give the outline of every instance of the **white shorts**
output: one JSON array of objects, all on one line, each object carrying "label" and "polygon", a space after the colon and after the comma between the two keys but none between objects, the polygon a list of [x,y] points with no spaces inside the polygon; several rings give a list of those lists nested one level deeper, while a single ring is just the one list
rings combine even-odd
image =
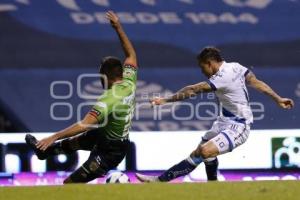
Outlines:
[{"label": "white shorts", "polygon": [[224,119],[220,117],[213,123],[212,127],[202,138],[202,144],[208,142],[206,141],[211,141],[216,145],[219,150],[219,153],[222,154],[229,152],[246,142],[248,138],[250,131],[250,125],[245,124],[237,122],[230,120]]}]

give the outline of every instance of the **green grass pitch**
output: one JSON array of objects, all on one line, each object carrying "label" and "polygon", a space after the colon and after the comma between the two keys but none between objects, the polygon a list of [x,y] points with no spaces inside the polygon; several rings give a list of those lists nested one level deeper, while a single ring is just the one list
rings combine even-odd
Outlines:
[{"label": "green grass pitch", "polygon": [[71,200],[75,199],[86,200],[141,200],[180,200],[178,199],[187,200],[202,200],[200,199],[207,200],[300,200],[300,181],[261,181],[259,182],[225,182],[203,183],[168,184],[164,183],[146,184],[118,184],[96,185],[82,185],[52,186],[24,187],[4,187],[0,188],[0,200],[53,200]]}]

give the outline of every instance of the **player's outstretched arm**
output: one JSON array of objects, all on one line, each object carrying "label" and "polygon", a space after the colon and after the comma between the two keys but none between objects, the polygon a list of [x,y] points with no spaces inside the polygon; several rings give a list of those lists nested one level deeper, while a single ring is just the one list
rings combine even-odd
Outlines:
[{"label": "player's outstretched arm", "polygon": [[200,93],[209,92],[213,91],[210,85],[206,82],[201,82],[196,84],[187,86],[181,89],[173,95],[172,96],[167,98],[163,98],[157,97],[150,100],[150,103],[153,105],[161,105],[166,103],[179,101],[193,97]]},{"label": "player's outstretched arm", "polygon": [[71,137],[77,135],[86,131],[90,129],[92,127],[90,126],[98,123],[98,121],[95,117],[90,114],[87,114],[82,121],[79,122],[72,125],[67,128],[56,133],[49,137],[45,138],[41,140],[37,143],[37,148],[38,148],[44,151],[51,145],[56,141],[62,139]]},{"label": "player's outstretched arm", "polygon": [[294,103],[292,99],[287,98],[283,98],[280,96],[274,91],[273,91],[271,87],[269,86],[264,82],[256,78],[256,77],[253,72],[249,72],[246,77],[246,81],[248,85],[265,94],[269,96],[282,108],[287,109],[291,109],[294,105]]},{"label": "player's outstretched arm", "polygon": [[137,66],[137,62],[136,53],[134,48],[132,44],[126,34],[121,24],[117,15],[112,11],[108,11],[106,14],[107,19],[109,20],[112,26],[115,30],[118,35],[119,38],[124,52],[126,57],[125,62],[126,63],[136,66]]}]

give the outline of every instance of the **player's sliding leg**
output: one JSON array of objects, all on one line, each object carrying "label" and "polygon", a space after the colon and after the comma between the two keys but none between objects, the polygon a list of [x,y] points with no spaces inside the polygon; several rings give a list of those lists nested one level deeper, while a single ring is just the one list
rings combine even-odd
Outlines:
[{"label": "player's sliding leg", "polygon": [[215,157],[220,154],[224,154],[225,153],[230,152],[235,148],[244,143],[247,139],[249,131],[244,128],[243,131],[224,130],[219,134],[215,137],[202,145],[200,144],[195,151],[193,151],[191,155],[186,159],[175,165],[158,177],[148,176],[137,174],[138,179],[143,182],[155,182],[153,181],[167,182],[179,177],[189,174],[192,171],[201,163],[206,159],[209,158]]},{"label": "player's sliding leg", "polygon": [[158,177],[158,180],[162,182],[167,182],[179,177],[189,174],[191,172],[200,164],[206,159],[210,157],[214,157],[218,155],[219,151],[215,144],[211,141],[209,141],[202,145],[199,145],[196,150],[194,150],[190,156],[186,159],[175,165]]},{"label": "player's sliding leg", "polygon": [[219,152],[217,147],[216,146],[212,141],[209,141],[202,145],[200,144],[191,154],[187,159],[183,160],[169,169],[159,176],[148,176],[136,173],[137,178],[142,182],[168,182],[174,179],[188,174],[191,172],[200,164],[206,159],[210,157],[214,157],[218,155]]},{"label": "player's sliding leg", "polygon": [[172,180],[178,177],[186,175],[193,171],[203,160],[201,156],[197,156],[193,155],[194,151],[187,159],[183,160],[169,169],[159,176],[149,176],[137,173],[136,176],[141,182],[167,182]]},{"label": "player's sliding leg", "polygon": [[33,150],[39,159],[42,160],[46,159],[50,156],[62,154],[70,154],[80,149],[79,141],[79,137],[76,137],[68,139],[63,140],[55,143],[50,146],[45,150],[47,151],[43,151],[37,148],[36,145],[38,141],[35,137],[29,134],[27,134],[25,138],[26,142]]},{"label": "player's sliding leg", "polygon": [[[203,160],[205,164],[205,166],[207,178],[208,181],[215,181],[217,180],[218,166],[218,161],[217,157],[212,157],[214,158],[208,158]],[[182,166],[185,168],[185,171],[181,172],[183,173],[187,173],[187,174],[195,169],[197,165],[194,164],[190,162],[187,161],[192,159],[191,157],[187,159],[182,161],[176,165],[171,168],[173,170]],[[148,176],[137,173],[137,178],[143,182],[155,182],[160,181],[158,177],[156,176]],[[204,138],[211,137],[212,137],[218,134],[214,133],[215,132],[207,132],[202,141],[200,144],[202,145],[209,140]],[[163,179],[165,178],[160,178]]]},{"label": "player's sliding leg", "polygon": [[99,177],[103,177],[110,169],[109,165],[104,162],[104,161],[100,159],[100,157],[96,155],[94,157],[91,153],[91,155],[87,161],[79,168],[71,174],[68,178],[64,180],[64,184],[77,183],[86,183],[95,179]]},{"label": "player's sliding leg", "polygon": [[46,151],[42,151],[37,148],[36,145],[38,141],[35,137],[29,134],[27,134],[25,138],[26,142],[33,150],[39,159],[43,160],[49,157],[50,156],[62,154],[70,154],[78,150],[92,150],[97,140],[96,138],[98,133],[96,134],[91,131],[84,133],[75,137],[66,139],[55,143],[49,147]]},{"label": "player's sliding leg", "polygon": [[228,126],[231,127],[221,132],[216,136],[203,145],[199,145],[197,149],[193,152],[189,158],[174,166],[158,177],[158,180],[163,181],[169,181],[181,176],[189,174],[190,168],[184,168],[184,166],[187,166],[187,162],[196,166],[200,164],[203,160],[208,158],[215,157],[218,155],[223,154],[230,152],[235,148],[243,144],[247,140],[249,133],[249,128],[245,127],[245,125],[235,124],[235,126]]},{"label": "player's sliding leg", "polygon": [[69,154],[77,150],[76,145],[77,147],[78,140],[77,142],[77,138],[68,139],[57,142],[48,147],[46,151],[43,151],[37,148],[36,145],[38,142],[38,140],[33,136],[29,134],[27,134],[25,138],[26,143],[28,144],[35,153],[37,155],[38,159],[43,160],[48,158],[49,156],[54,155],[65,154]]},{"label": "player's sliding leg", "polygon": [[99,143],[91,152],[89,159],[78,169],[69,176],[64,182],[64,184],[73,183],[86,183],[90,181],[99,177],[102,177],[107,174],[108,171],[116,168],[121,162],[125,157],[128,150],[130,144],[129,140],[119,141],[120,140],[113,141],[102,138]]}]

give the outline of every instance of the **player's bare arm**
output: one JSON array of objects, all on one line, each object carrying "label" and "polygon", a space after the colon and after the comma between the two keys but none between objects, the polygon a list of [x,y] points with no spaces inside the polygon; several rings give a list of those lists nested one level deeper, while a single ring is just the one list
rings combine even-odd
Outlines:
[{"label": "player's bare arm", "polygon": [[161,105],[167,103],[173,102],[180,101],[193,97],[200,93],[212,92],[212,89],[210,85],[206,82],[201,82],[196,84],[187,86],[181,89],[169,98],[163,98],[157,97],[153,99],[149,100],[152,105]]},{"label": "player's bare arm", "polygon": [[273,89],[264,82],[256,78],[255,74],[253,72],[249,72],[246,77],[246,81],[248,85],[265,94],[271,97],[280,107],[285,109],[289,109],[293,108],[294,104],[293,100],[288,98],[283,98],[276,93]]},{"label": "player's bare arm", "polygon": [[134,66],[138,65],[137,64],[137,59],[135,50],[132,44],[126,34],[120,22],[118,16],[112,11],[110,11],[106,13],[106,16],[108,20],[109,20],[112,26],[115,30],[118,35],[120,41],[124,52],[126,57],[125,62],[126,64],[130,64]]},{"label": "player's bare arm", "polygon": [[75,123],[67,128],[60,131],[56,133],[49,137],[45,138],[41,140],[37,143],[37,148],[44,151],[51,145],[56,141],[59,140],[71,137],[87,131],[90,129],[91,129],[92,125],[96,124],[99,122],[98,121],[95,117],[90,114],[87,114],[84,118],[84,119],[79,122]]}]

